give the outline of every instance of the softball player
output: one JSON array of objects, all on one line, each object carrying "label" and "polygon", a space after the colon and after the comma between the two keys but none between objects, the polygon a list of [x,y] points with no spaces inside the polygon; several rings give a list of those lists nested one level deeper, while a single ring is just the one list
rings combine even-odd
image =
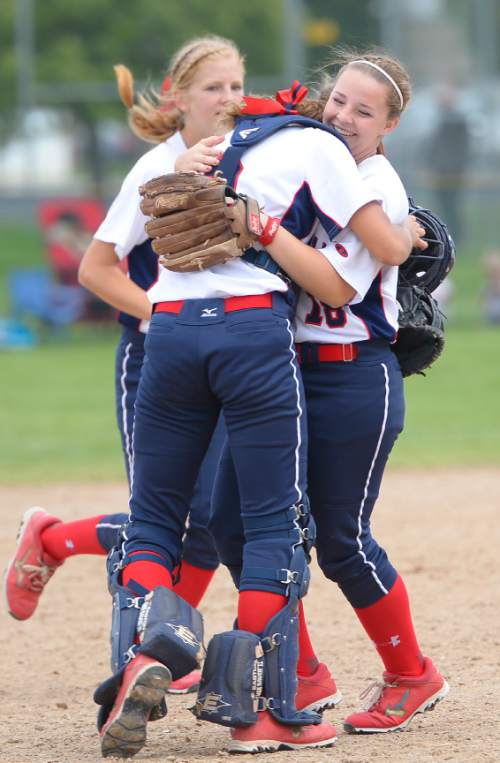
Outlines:
[{"label": "softball player", "polygon": [[[245,538],[238,610],[238,629],[260,635],[286,610],[288,598],[302,594],[307,588],[306,542],[309,517],[305,489],[305,422],[301,384],[296,363],[291,323],[295,306],[294,294],[282,276],[239,259],[201,272],[184,274],[160,269],[158,280],[149,291],[154,313],[145,343],[146,352],[135,409],[131,517],[114,573],[120,572],[116,595],[129,598],[171,589],[171,575],[181,555],[182,529],[188,512],[192,485],[222,409],[241,493],[241,509]],[[316,216],[323,220],[331,237],[349,222],[369,246],[389,257],[407,257],[413,242],[407,230],[391,226],[376,202],[379,197],[367,190],[345,145],[320,128],[294,128],[282,130],[245,153],[237,180],[238,190],[256,197],[272,215],[277,215],[300,237],[309,237]],[[151,689],[151,703],[159,701],[153,686],[167,682],[169,673],[178,673],[177,661],[158,646],[159,636],[153,651],[134,650],[134,659],[98,689],[97,696],[104,705],[112,685],[117,694],[100,727],[103,754],[133,754],[143,746],[150,708],[138,702],[139,686]],[[331,744],[335,739],[335,728],[296,711],[293,696],[296,686],[293,667],[280,667],[280,692],[272,713],[264,710],[250,729],[233,729],[230,749],[256,750],[264,737],[271,750],[285,744],[293,749]],[[319,294],[334,293],[337,283],[333,270],[318,252],[296,241],[283,258],[290,275],[311,289],[316,282]],[[130,712],[136,720],[140,715],[140,741],[127,731]],[[277,232],[274,221],[264,229],[261,244],[268,246]],[[190,613],[171,627],[192,633]],[[169,643],[168,619],[162,614],[162,639]],[[278,227],[278,237],[286,237],[286,230]]]},{"label": "softball player", "polygon": [[[143,237],[136,219],[139,215],[127,217],[135,225],[121,251],[106,252],[106,270],[101,255],[83,277],[85,284],[106,300],[120,307],[123,294],[133,300],[119,316],[124,329],[116,354],[116,396],[117,414],[128,477],[132,458],[132,430],[134,405],[144,353],[144,342],[150,308],[149,299],[144,307],[144,293],[135,289],[134,284],[144,288],[157,278],[157,260],[146,241],[132,247],[132,242]],[[128,518],[127,514],[102,515],[66,523],[36,507],[26,512],[20,532],[18,549],[7,570],[5,592],[10,613],[18,619],[27,619],[33,614],[46,584],[65,558],[82,554],[106,554],[116,543],[117,533]],[[191,505],[188,528],[184,541],[180,580],[175,587],[176,592],[194,606],[198,605],[215,570],[217,560],[212,540],[206,530],[208,508],[222,437],[219,423],[200,471]],[[221,50],[222,58],[240,59],[233,45],[213,38],[203,39],[188,43],[173,59],[167,92],[163,94],[161,112],[151,106],[145,111],[133,106],[134,96],[130,73],[123,66],[118,69],[121,98],[129,108],[132,129],[144,140],[158,140],[168,126],[175,125],[179,115],[171,95],[176,88],[183,89],[197,73],[200,61],[213,61],[208,51]],[[188,138],[184,129],[167,140],[150,154],[157,156],[161,149],[161,168],[169,169],[175,157],[175,168],[205,172],[217,161],[215,145],[221,140],[212,136],[184,150],[197,135],[192,126],[197,124],[190,109],[183,112],[184,127],[191,128]],[[327,706],[331,700],[340,701],[340,696],[326,666],[321,662],[318,672],[299,675],[297,706]],[[125,180],[114,207],[111,223],[118,219],[119,230],[125,227],[120,216],[120,206],[136,193],[136,184],[143,181],[144,157]],[[196,670],[169,685],[170,693],[196,690],[200,672]],[[121,255],[130,248],[127,262],[129,281],[125,281],[116,267],[116,254]],[[238,85],[239,72],[234,73],[234,63],[228,70],[228,80],[236,79],[235,95],[242,90]],[[205,114],[203,130],[208,124],[214,129],[212,111]],[[218,112],[227,99],[216,94],[215,104]],[[185,53],[188,65],[179,71],[175,62],[182,60]],[[217,90],[218,82],[209,77],[206,86]],[[116,290],[109,291],[110,278],[116,280]],[[309,640],[303,620],[301,638]],[[111,211],[102,229],[106,235]],[[147,170],[155,174],[160,171],[156,165]],[[112,230],[109,238],[120,237]]]},{"label": "softball player", "polygon": [[[309,454],[308,479],[311,508],[317,527],[316,544],[319,564],[327,577],[338,583],[383,660],[385,670],[383,678],[369,695],[367,710],[345,718],[345,730],[355,733],[388,732],[406,727],[415,714],[431,708],[448,693],[448,685],[428,657],[423,657],[415,636],[405,584],[371,534],[370,519],[390,450],[403,426],[404,411],[403,382],[397,359],[389,347],[397,333],[397,268],[381,266],[350,232],[343,232],[332,243],[319,224],[311,240],[350,287],[349,304],[338,310],[302,291],[296,315],[296,346],[300,361],[307,405]],[[397,175],[383,154],[382,137],[396,128],[410,96],[408,76],[399,63],[386,55],[369,54],[345,54],[340,60],[342,65],[322,118],[346,138],[364,180],[379,197],[387,214],[395,223],[404,219],[408,211],[408,198]],[[214,509],[211,526],[221,560],[228,565],[236,580],[241,570],[241,529],[227,524],[227,506],[233,504],[236,486],[229,453],[225,449],[214,491]],[[277,256],[272,243],[268,248],[273,257]],[[299,654],[299,666],[308,664]],[[233,485],[233,495],[226,494]]]},{"label": "softball player", "polygon": [[[179,156],[192,169],[206,171],[216,160],[216,145],[222,138],[203,139],[215,131],[219,113],[232,101],[240,101],[243,91],[244,66],[241,54],[232,41],[212,36],[190,40],[173,57],[160,99],[160,107],[143,96],[140,107],[135,105],[131,73],[124,67],[116,67],[120,94],[129,111],[131,128],[141,139],[159,144],[140,159],[126,177],[120,191],[83,259],[80,274],[82,284],[119,310],[122,333],[117,349],[115,371],[116,411],[129,482],[133,457],[132,438],[135,402],[144,353],[144,342],[151,315],[151,304],[145,292],[158,277],[158,260],[144,231],[145,219],[139,209],[138,187],[144,181],[164,172],[173,171]],[[128,518],[128,514],[102,515],[66,524],[37,507],[26,512],[20,531],[17,552],[6,571],[5,590],[9,612],[18,619],[27,619],[33,614],[45,585],[57,568],[67,557],[79,554],[105,554],[115,545],[118,531]],[[198,605],[218,565],[218,561],[213,542],[206,528],[212,487],[222,441],[222,428],[219,424],[202,464],[191,503],[189,521],[183,543],[182,566],[176,592],[194,606]],[[199,670],[191,676],[184,677],[170,687],[170,692],[195,688],[199,680]],[[127,261],[127,276],[120,270],[119,261]]]},{"label": "softball player", "polygon": [[[402,375],[389,343],[396,339],[398,308],[396,301],[397,269],[382,267],[348,235],[340,236],[333,248],[321,232],[316,245],[329,247],[335,269],[357,292],[347,307],[334,311],[303,293],[297,312],[296,339],[306,394],[309,430],[309,492],[317,527],[317,559],[325,575],[339,585],[381,657],[385,669],[383,680],[365,694],[367,709],[345,718],[344,729],[353,733],[388,732],[406,727],[415,714],[431,708],[449,691],[447,683],[428,657],[423,657],[415,635],[405,584],[371,534],[370,519],[390,451],[404,424],[404,401]],[[411,94],[407,74],[398,62],[386,55],[346,55],[322,118],[345,136],[366,182],[382,197],[385,210],[395,223],[408,214],[407,195],[398,177],[380,151],[382,136],[395,128]]]}]

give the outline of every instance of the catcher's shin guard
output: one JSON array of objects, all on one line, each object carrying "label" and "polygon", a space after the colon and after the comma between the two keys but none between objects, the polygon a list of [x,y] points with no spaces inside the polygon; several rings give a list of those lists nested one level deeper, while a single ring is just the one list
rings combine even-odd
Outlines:
[{"label": "catcher's shin guard", "polygon": [[[113,553],[109,561],[109,585],[113,598],[113,608],[111,638],[112,655],[111,660],[112,675],[97,688],[94,695],[94,701],[105,708],[99,713],[98,726],[104,723],[118,693],[126,666],[139,654],[153,658],[168,668],[174,680],[185,675],[198,667],[203,654],[203,621],[200,613],[170,589],[162,587],[134,596],[132,592],[118,583],[120,568],[113,559]],[[161,707],[155,715],[161,717],[167,711]]]},{"label": "catcher's shin guard", "polygon": [[298,652],[298,626],[297,599],[290,602],[271,619],[260,636],[246,631],[231,631],[214,636],[209,643],[196,703],[192,711],[200,719],[231,727],[247,727],[257,722],[258,711],[269,710],[276,720],[286,725],[305,725],[321,723],[321,716],[307,711],[297,711],[295,704],[297,685],[296,668]]},{"label": "catcher's shin guard", "polygon": [[158,660],[169,667],[175,681],[198,667],[204,653],[203,642],[203,622],[201,614],[173,591],[163,587],[159,587],[147,595],[139,616],[138,631],[140,642],[138,652]]},{"label": "catcher's shin guard", "polygon": [[264,680],[265,708],[269,710],[276,720],[286,725],[301,725],[316,724],[322,722],[319,714],[306,711],[297,711],[295,704],[295,698],[297,690],[297,675],[296,671],[298,656],[298,600],[293,594],[288,604],[269,621],[261,637],[261,642],[264,652]]},{"label": "catcher's shin guard", "polygon": [[193,714],[198,718],[230,727],[243,727],[251,725],[256,722],[258,709],[263,687],[263,650],[258,635],[245,631],[235,630],[215,635],[209,643],[196,703],[192,709]]},{"label": "catcher's shin guard", "polygon": [[[272,618],[260,636],[243,630],[219,634],[210,641],[194,712],[198,718],[233,727],[243,727],[256,723],[258,710],[269,710],[278,722],[290,725],[320,724],[321,718],[318,714],[305,711],[297,711],[295,704],[297,685],[296,669],[298,656],[298,599],[307,592],[309,581],[309,553],[315,538],[315,526],[309,511],[308,501],[304,501],[268,521],[259,518],[257,527],[246,527],[247,542],[245,546],[242,578],[246,577],[245,588],[278,585],[289,600],[287,605]],[[263,521],[267,536],[265,542],[248,540],[263,530]],[[235,582],[240,579],[241,568],[234,566],[229,568]],[[273,544],[274,555],[270,557],[267,549],[269,543]],[[279,566],[268,567],[270,558]]]},{"label": "catcher's shin guard", "polygon": [[[113,598],[112,647],[112,669],[115,674],[139,652],[164,663],[171,670],[174,681],[198,667],[203,654],[203,620],[200,613],[172,590],[161,586],[149,592],[132,580],[125,589],[120,581],[123,564],[121,549],[117,548],[108,557],[108,587]],[[141,555],[147,557],[147,551]],[[130,589],[137,593],[135,597]]]}]

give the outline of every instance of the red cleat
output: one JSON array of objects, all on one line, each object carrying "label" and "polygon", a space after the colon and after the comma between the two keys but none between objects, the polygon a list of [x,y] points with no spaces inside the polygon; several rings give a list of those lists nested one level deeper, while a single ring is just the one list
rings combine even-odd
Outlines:
[{"label": "red cleat", "polygon": [[176,680],[172,681],[168,690],[168,693],[173,694],[185,694],[198,691],[201,679],[201,670],[194,670],[186,675]]},{"label": "red cleat", "polygon": [[298,676],[298,686],[296,696],[296,709],[303,710],[321,712],[327,709],[336,707],[342,700],[342,693],[337,689],[335,681],[325,663],[319,663],[315,672],[310,676]]},{"label": "red cleat", "polygon": [[436,703],[445,697],[449,690],[449,686],[429,658],[424,658],[424,671],[422,675],[417,677],[401,677],[394,674],[384,673],[383,681],[371,685],[361,696],[370,696],[365,710],[348,716],[344,722],[344,729],[349,733],[375,733],[396,731],[406,728],[416,714],[433,709]]},{"label": "red cleat", "polygon": [[257,722],[252,727],[231,729],[231,740],[228,747],[229,753],[249,753],[270,752],[280,750],[297,750],[309,748],[319,748],[332,746],[337,738],[335,726],[323,721],[320,725],[292,726],[282,724],[275,720],[268,710],[259,713]]},{"label": "red cleat", "polygon": [[100,730],[102,757],[131,757],[141,750],[146,741],[146,728],[152,709],[162,703],[171,681],[171,673],[167,667],[153,659],[140,654],[129,663],[124,672],[121,686],[113,707],[106,722]]},{"label": "red cleat", "polygon": [[46,554],[41,543],[41,535],[44,530],[62,520],[50,515],[39,507],[33,507],[25,512],[18,532],[16,553],[4,572],[4,594],[9,614],[19,620],[25,620],[30,618],[36,609],[40,597],[46,585],[56,570],[62,563]]}]

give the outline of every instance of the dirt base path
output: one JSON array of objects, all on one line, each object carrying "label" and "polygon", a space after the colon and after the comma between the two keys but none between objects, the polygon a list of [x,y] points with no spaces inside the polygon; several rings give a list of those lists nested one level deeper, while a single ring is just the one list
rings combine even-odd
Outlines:
[{"label": "dirt base path", "polygon": [[[335,748],[322,751],[303,751],[293,756],[301,761],[349,763],[428,763],[438,761],[496,763],[500,760],[500,677],[499,554],[500,542],[500,468],[422,473],[388,472],[374,522],[374,530],[407,583],[422,650],[433,658],[451,685],[450,695],[431,713],[417,716],[406,732],[365,737],[349,736],[341,731],[343,717],[359,707],[358,694],[381,673],[378,658],[340,592],[314,568],[311,590],[305,606],[318,654],[332,669],[345,699],[337,710],[327,712],[328,719],[338,725],[339,737]],[[68,561],[49,584],[34,618],[19,624],[1,611],[0,755],[1,763],[79,763],[101,760],[92,695],[95,686],[108,675],[110,603],[104,584],[104,558],[82,557]],[[58,485],[46,486],[0,487],[1,526],[0,557],[2,568],[12,554],[19,517],[27,507],[37,504],[67,520],[125,509],[127,497],[124,485]],[[187,710],[194,697],[171,697],[167,719],[149,726],[147,745],[136,758],[140,761],[206,762],[227,760],[229,756],[223,752],[227,736],[225,728],[198,722]],[[203,604],[207,635],[232,627],[236,598],[226,570],[219,570]],[[293,753],[274,753],[272,763],[289,762]],[[239,756],[239,760],[261,760],[264,756]]]}]

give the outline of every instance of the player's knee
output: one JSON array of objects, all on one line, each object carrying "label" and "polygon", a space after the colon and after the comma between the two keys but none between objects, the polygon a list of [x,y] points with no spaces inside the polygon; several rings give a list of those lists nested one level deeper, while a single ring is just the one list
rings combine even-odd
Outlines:
[{"label": "player's knee", "polygon": [[219,558],[212,535],[207,528],[189,523],[186,534],[183,541],[183,560],[195,566],[201,567],[205,569],[211,569],[215,570],[219,564]]},{"label": "player's knee", "polygon": [[396,573],[390,562],[384,549],[371,538],[371,542],[361,549],[357,546],[350,549],[344,549],[343,555],[330,547],[318,549],[318,563],[324,575],[333,582],[337,583],[348,600],[355,607],[368,606],[376,601],[393,585]]},{"label": "player's knee", "polygon": [[105,515],[96,525],[96,531],[99,542],[103,549],[108,552],[120,542],[120,532],[122,528],[129,520],[129,516],[130,515],[123,513]]},{"label": "player's knee", "polygon": [[243,557],[244,536],[240,518],[238,512],[238,523],[231,524],[231,522],[217,514],[210,518],[208,529],[213,540],[218,557],[221,563],[227,566],[241,566]]},{"label": "player's knee", "polygon": [[303,500],[278,514],[252,521],[247,517],[243,519],[245,530],[245,540],[240,590],[260,590],[269,591],[288,596],[291,585],[295,586],[299,597],[305,596],[308,588],[310,576],[308,566],[310,559],[310,552],[315,540],[316,527],[310,511],[308,499],[304,496]]}]

